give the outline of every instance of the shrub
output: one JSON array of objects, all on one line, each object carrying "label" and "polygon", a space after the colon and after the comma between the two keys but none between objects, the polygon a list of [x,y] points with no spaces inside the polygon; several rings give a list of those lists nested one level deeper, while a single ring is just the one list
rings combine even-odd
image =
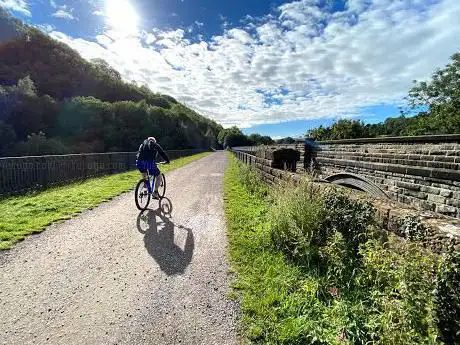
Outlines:
[{"label": "shrub", "polygon": [[401,235],[408,239],[415,241],[426,242],[428,235],[428,230],[418,218],[413,216],[406,216],[402,221],[401,227],[402,231]]},{"label": "shrub", "polygon": [[352,256],[358,254],[359,245],[363,243],[367,240],[367,229],[373,222],[375,212],[372,205],[368,202],[357,201],[352,199],[343,193],[335,190],[326,194],[324,200],[325,207],[327,211],[326,217],[322,222],[322,227],[329,229],[333,232],[339,232],[342,234],[347,246],[351,251]]},{"label": "shrub", "polygon": [[255,170],[254,168],[248,165],[239,162],[239,180],[251,194],[254,194],[260,197],[264,197],[268,195],[268,188],[266,184],[262,180],[259,174]]},{"label": "shrub", "polygon": [[272,208],[272,238],[277,248],[283,251],[300,263],[308,265],[315,262],[321,266],[321,262],[328,261],[324,256],[329,250],[323,251],[323,256],[320,249],[328,244],[333,234],[340,233],[342,237],[334,237],[336,244],[343,240],[343,249],[347,252],[346,256],[357,257],[359,245],[367,240],[367,228],[372,224],[374,212],[372,205],[366,202],[356,201],[336,189],[323,191],[306,177],[297,186],[285,185],[276,190],[274,204]]},{"label": "shrub", "polygon": [[375,240],[371,240],[361,247],[361,253],[363,260],[363,269],[358,279],[362,296],[367,302],[369,310],[369,333],[374,334],[373,339],[379,343],[396,344],[418,344],[423,343],[428,339],[433,339],[436,332],[433,316],[433,301],[432,294],[435,284],[435,273],[438,263],[438,256],[423,248],[420,244],[402,241],[391,237],[389,242],[382,244]]},{"label": "shrub", "polygon": [[460,287],[460,252],[456,252],[450,254],[445,257],[441,265],[438,275],[437,284],[435,294],[437,324],[441,334],[441,340],[446,344],[458,344],[460,341],[460,295],[459,291]]},{"label": "shrub", "polygon": [[304,179],[296,186],[286,185],[278,187],[274,194],[274,201],[271,211],[271,237],[277,249],[282,251],[298,263],[302,265],[309,266],[319,264],[319,251],[320,247],[325,245],[331,233],[328,228],[323,228],[321,225],[327,214],[321,192],[318,187],[315,187],[309,180]]}]

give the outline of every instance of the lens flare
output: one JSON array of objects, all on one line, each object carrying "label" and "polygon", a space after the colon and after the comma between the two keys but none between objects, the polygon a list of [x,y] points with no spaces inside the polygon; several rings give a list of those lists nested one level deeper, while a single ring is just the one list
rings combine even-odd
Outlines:
[{"label": "lens flare", "polygon": [[118,34],[125,36],[133,35],[137,33],[138,29],[138,25],[139,19],[137,12],[128,0],[106,0],[105,12],[107,20],[107,24],[110,28]]}]

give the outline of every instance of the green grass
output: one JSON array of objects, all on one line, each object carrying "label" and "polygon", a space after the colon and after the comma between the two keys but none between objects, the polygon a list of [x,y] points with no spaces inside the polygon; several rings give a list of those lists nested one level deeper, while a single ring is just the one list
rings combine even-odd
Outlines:
[{"label": "green grass", "polygon": [[231,158],[224,180],[225,211],[226,215],[230,248],[230,257],[238,276],[233,288],[240,292],[243,315],[242,320],[248,340],[255,343],[266,344],[277,344],[290,337],[291,328],[290,324],[299,321],[288,317],[284,321],[279,312],[281,307],[296,308],[297,300],[300,296],[291,293],[295,288],[301,286],[307,294],[314,294],[314,286],[310,286],[311,282],[303,281],[299,269],[286,263],[283,254],[272,249],[269,233],[269,224],[267,218],[269,204],[258,194],[251,194],[240,181],[241,172],[234,158]]},{"label": "green grass", "polygon": [[[133,188],[140,177],[137,171],[130,172],[96,178],[63,186],[54,187],[41,192],[8,198],[0,200],[0,250],[8,249],[14,244],[24,239],[30,234],[42,232],[45,228],[53,223],[68,219],[85,210],[92,208],[105,201],[109,201],[116,196]],[[211,153],[207,152],[173,160],[170,165],[162,165],[162,172],[167,172],[182,167]]]},{"label": "green grass", "polygon": [[[318,221],[325,221],[321,218],[324,212],[311,212],[302,191],[288,185],[274,193],[267,193],[255,174],[231,157],[224,181],[225,214],[227,222],[231,263],[237,274],[233,287],[240,301],[246,343],[256,344],[439,344],[439,340],[433,313],[433,274],[436,269],[438,259],[417,244],[402,242],[391,235],[388,239],[371,237],[361,245],[359,255],[351,255],[343,234],[333,231],[323,245],[314,241],[302,242],[301,231],[312,230],[316,225],[308,221],[307,217],[318,217]],[[276,233],[284,224],[281,212],[290,219],[292,234],[299,233],[297,238],[285,231],[285,242],[293,241],[290,247],[281,246]],[[342,210],[340,205],[331,206],[333,213],[342,211],[344,216],[357,220],[362,211],[360,206],[347,204]],[[323,266],[307,260],[296,250],[308,252],[308,242],[318,246]],[[323,198],[317,192],[310,199]],[[291,204],[288,208],[279,206],[285,202]],[[338,197],[337,202],[342,202],[346,199]],[[301,200],[305,203],[298,207]]]}]

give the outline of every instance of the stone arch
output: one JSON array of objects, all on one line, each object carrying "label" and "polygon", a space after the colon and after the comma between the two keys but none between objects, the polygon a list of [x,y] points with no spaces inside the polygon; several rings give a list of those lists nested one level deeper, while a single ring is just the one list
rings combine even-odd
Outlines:
[{"label": "stone arch", "polygon": [[389,199],[388,195],[377,185],[373,182],[359,175],[354,174],[345,172],[341,172],[343,173],[334,174],[327,177],[324,180],[331,183],[359,190],[367,193],[374,197],[382,199]]}]

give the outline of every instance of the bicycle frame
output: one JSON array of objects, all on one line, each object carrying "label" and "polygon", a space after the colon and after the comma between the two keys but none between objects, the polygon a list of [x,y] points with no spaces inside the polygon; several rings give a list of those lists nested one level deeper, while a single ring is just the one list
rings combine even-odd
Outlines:
[{"label": "bicycle frame", "polygon": [[[156,177],[154,176],[151,176],[149,172],[149,169],[147,169],[147,182],[148,193],[151,194],[153,193],[153,191],[155,183]],[[158,162],[157,165],[161,165],[165,163],[162,162]],[[158,176],[159,177],[161,176],[161,172]],[[150,178],[152,177],[152,179]]]},{"label": "bicycle frame", "polygon": [[154,187],[156,177],[155,176],[151,176],[147,170],[147,185],[148,193],[151,194],[152,194]]}]

